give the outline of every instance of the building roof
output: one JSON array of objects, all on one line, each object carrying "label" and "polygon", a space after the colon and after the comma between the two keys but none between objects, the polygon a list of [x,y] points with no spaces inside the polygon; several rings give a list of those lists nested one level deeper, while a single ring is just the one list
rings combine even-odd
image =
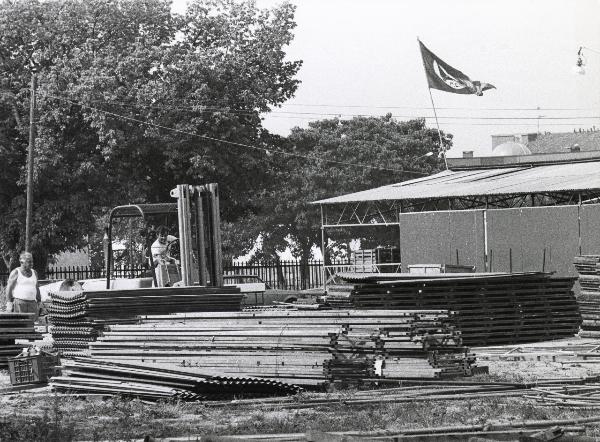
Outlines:
[{"label": "building roof", "polygon": [[320,204],[334,204],[352,202],[395,200],[414,200],[515,194],[530,194],[565,191],[600,190],[600,160],[587,162],[555,164],[549,165],[459,170],[447,170],[431,176],[397,183],[359,192],[321,200],[316,202]]},{"label": "building roof", "polygon": [[597,130],[593,131],[572,132],[560,133],[541,133],[527,143],[527,147],[534,153],[566,152],[570,148],[577,144],[581,151],[587,151],[600,150],[600,131]]}]

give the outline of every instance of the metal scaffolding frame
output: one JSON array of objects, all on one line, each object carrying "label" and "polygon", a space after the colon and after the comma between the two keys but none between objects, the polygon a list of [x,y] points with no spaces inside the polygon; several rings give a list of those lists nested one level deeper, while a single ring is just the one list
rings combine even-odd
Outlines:
[{"label": "metal scaffolding frame", "polygon": [[[359,201],[339,203],[321,203],[321,248],[324,252],[323,280],[325,290],[328,281],[334,281],[337,265],[328,265],[327,250],[325,246],[328,242],[327,230],[339,228],[374,227],[394,227],[400,230],[400,217],[402,213],[408,213],[434,211],[448,211],[484,209],[503,209],[533,207],[547,207],[573,205],[582,205],[590,203],[598,203],[600,199],[600,189],[552,192],[494,195],[465,196],[449,198],[402,200],[385,200]],[[344,271],[351,271],[352,264],[345,265]]]}]

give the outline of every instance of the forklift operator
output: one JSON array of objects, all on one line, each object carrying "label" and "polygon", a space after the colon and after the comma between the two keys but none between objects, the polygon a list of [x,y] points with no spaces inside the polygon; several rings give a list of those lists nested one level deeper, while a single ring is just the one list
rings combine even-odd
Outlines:
[{"label": "forklift operator", "polygon": [[168,231],[165,226],[161,226],[158,230],[158,237],[151,246],[152,259],[155,266],[159,264],[164,261],[172,263],[175,263],[175,259],[167,255],[169,245],[174,241],[178,239],[172,235],[168,235]]}]

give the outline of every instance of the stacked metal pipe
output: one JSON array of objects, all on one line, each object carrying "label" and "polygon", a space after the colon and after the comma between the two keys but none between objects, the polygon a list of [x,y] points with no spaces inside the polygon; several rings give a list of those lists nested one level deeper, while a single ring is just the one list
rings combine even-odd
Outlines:
[{"label": "stacked metal pipe", "polygon": [[60,376],[52,377],[50,385],[54,391],[78,394],[91,394],[114,395],[136,397],[148,400],[176,399],[189,401],[208,400],[219,400],[248,397],[287,396],[301,391],[299,387],[279,382],[261,379],[241,378],[218,376],[204,376],[180,370],[167,369],[148,365],[137,365],[109,362],[92,359],[75,359],[63,363]]},{"label": "stacked metal pipe", "polygon": [[28,345],[16,343],[16,340],[38,340],[42,338],[41,334],[35,331],[34,322],[34,317],[32,314],[20,313],[0,313],[0,368],[8,368],[8,358],[16,356]]},{"label": "stacked metal pipe", "polygon": [[53,325],[51,330],[55,348],[60,349],[65,356],[88,355],[88,342],[94,342],[108,324],[138,323],[137,316],[162,313],[216,311],[240,311],[243,296],[236,287],[219,288],[197,287],[170,287],[164,288],[88,291],[67,291],[50,293],[51,303],[48,308],[49,320]]},{"label": "stacked metal pipe", "polygon": [[574,264],[579,274],[580,291],[577,298],[583,321],[582,322],[580,336],[585,337],[600,337],[600,255],[583,255],[575,257]]},{"label": "stacked metal pipe", "polygon": [[160,364],[167,367],[184,367],[204,375],[219,375],[268,378],[306,386],[354,379],[427,378],[470,375],[476,360],[462,344],[460,335],[449,323],[449,313],[444,311],[317,311],[311,312],[282,310],[278,311],[199,314],[183,317],[176,321],[171,317],[147,317],[141,325],[115,325],[95,342],[89,344],[93,358],[116,361]]},{"label": "stacked metal pipe", "polygon": [[501,345],[543,341],[572,336],[578,333],[581,317],[573,289],[574,277],[556,277],[542,273],[522,273],[518,274],[454,274],[442,275],[387,274],[377,275],[346,274],[341,277],[355,284],[350,292],[333,292],[328,300],[333,305],[349,302],[357,309],[416,309],[446,309],[456,312],[454,319],[465,345],[473,346]]}]

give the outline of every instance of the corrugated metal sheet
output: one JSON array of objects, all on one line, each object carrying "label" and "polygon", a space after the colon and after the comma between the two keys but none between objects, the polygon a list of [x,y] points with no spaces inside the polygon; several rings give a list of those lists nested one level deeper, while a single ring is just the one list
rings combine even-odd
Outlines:
[{"label": "corrugated metal sheet", "polygon": [[600,162],[593,162],[551,165],[545,166],[490,169],[480,169],[457,171],[445,171],[431,176],[322,200],[315,202],[322,204],[331,204],[351,202],[448,198],[488,195],[523,194],[564,191],[595,190],[600,190]]}]

